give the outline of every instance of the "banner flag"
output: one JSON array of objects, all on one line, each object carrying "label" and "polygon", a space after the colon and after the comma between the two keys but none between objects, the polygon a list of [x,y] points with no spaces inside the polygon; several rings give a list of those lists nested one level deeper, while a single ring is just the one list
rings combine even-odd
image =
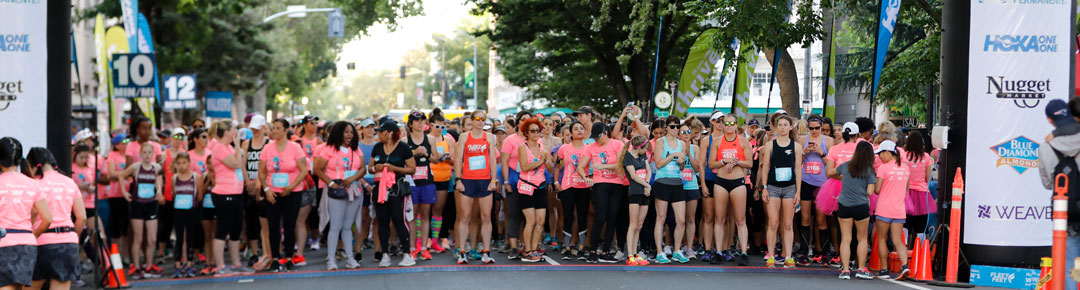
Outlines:
[{"label": "banner flag", "polygon": [[755,65],[758,57],[757,49],[751,43],[742,43],[736,68],[735,86],[734,90],[733,103],[731,112],[736,115],[739,124],[745,124],[748,116],[750,89],[753,77]]},{"label": "banner flag", "polygon": [[879,23],[876,45],[876,49],[873,76],[873,82],[870,99],[873,107],[876,96],[880,77],[886,54],[888,50],[898,16],[901,4],[901,0],[881,0],[880,4]]},{"label": "banner flag", "polygon": [[[138,52],[143,53],[154,53],[153,42],[148,23],[145,17],[142,13],[137,13],[138,28],[136,36]],[[153,82],[155,89],[155,97],[154,99],[146,98],[137,98],[135,100],[143,114],[145,116],[150,119],[153,126],[157,126],[156,120],[153,108],[155,99],[157,103],[161,103],[160,88],[158,77],[157,68],[155,65],[153,76]]]},{"label": "banner flag", "polygon": [[685,116],[693,100],[698,97],[707,80],[721,57],[720,52],[713,47],[714,37],[719,30],[716,28],[711,28],[701,33],[691,47],[682,70],[680,80],[678,84],[675,101],[673,106],[672,115],[679,116]]},{"label": "banner flag", "polygon": [[105,37],[104,58],[99,58],[99,63],[107,63],[106,74],[109,74],[110,77],[107,84],[110,98],[109,104],[111,113],[110,128],[114,130],[122,127],[122,118],[124,114],[123,105],[127,100],[120,98],[111,98],[114,94],[112,85],[111,76],[112,65],[111,63],[112,55],[118,53],[129,53],[129,43],[123,27],[118,26],[114,26],[106,29]]},{"label": "banner flag", "polygon": [[830,27],[830,37],[829,42],[830,48],[829,53],[828,72],[826,76],[826,97],[824,101],[823,112],[824,116],[836,122],[835,117],[835,57],[836,53],[835,40],[835,14]]},{"label": "banner flag", "polygon": [[[104,15],[98,14],[95,18],[95,40],[96,58],[98,59],[96,68],[98,84],[97,93],[98,98],[96,104],[99,106],[103,105],[107,106],[108,116],[114,115],[111,94],[111,80],[109,76],[111,70],[107,61],[101,61],[108,59],[105,41],[106,37],[104,21]],[[108,132],[114,129],[111,120],[108,124]]]}]

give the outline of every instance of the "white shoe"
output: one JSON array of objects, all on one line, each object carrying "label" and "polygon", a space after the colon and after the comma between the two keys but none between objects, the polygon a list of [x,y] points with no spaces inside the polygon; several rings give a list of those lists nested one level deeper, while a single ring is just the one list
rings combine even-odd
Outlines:
[{"label": "white shoe", "polygon": [[390,266],[391,264],[390,258],[389,254],[385,253],[383,253],[383,256],[379,264],[380,269],[381,268],[385,268]]},{"label": "white shoe", "polygon": [[622,261],[626,259],[627,258],[626,254],[622,251],[621,250],[617,252],[614,257],[617,261]]},{"label": "white shoe", "polygon": [[332,259],[327,261],[327,270],[337,270],[338,268],[336,260]]},{"label": "white shoe", "polygon": [[361,266],[356,260],[352,258],[348,258],[345,264],[345,268],[348,269],[356,269],[361,267]]},{"label": "white shoe", "polygon": [[664,252],[666,256],[668,256],[672,255],[672,247],[670,246],[666,246],[665,245],[663,253]]},{"label": "white shoe", "polygon": [[398,266],[403,267],[407,267],[414,266],[416,263],[414,258],[409,254],[404,254],[402,259]]}]

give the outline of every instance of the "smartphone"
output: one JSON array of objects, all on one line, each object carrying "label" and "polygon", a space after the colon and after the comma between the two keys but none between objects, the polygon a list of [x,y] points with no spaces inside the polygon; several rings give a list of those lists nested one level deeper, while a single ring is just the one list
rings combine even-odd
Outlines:
[{"label": "smartphone", "polygon": [[626,107],[630,107],[634,106],[635,102],[631,101],[632,102],[628,102],[626,106]]}]

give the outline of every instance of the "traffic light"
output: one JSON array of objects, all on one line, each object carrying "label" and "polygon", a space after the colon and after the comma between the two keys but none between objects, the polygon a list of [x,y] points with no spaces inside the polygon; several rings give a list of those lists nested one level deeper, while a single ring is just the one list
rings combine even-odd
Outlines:
[{"label": "traffic light", "polygon": [[400,69],[400,77],[401,79],[405,79],[406,75],[406,66],[401,66]]}]

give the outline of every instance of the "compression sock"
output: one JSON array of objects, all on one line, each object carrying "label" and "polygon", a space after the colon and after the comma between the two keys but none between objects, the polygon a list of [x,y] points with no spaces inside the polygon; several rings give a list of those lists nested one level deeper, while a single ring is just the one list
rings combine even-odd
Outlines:
[{"label": "compression sock", "polygon": [[442,226],[442,217],[432,217],[431,222],[431,234],[433,239],[437,241],[440,235],[440,231]]},{"label": "compression sock", "polygon": [[567,245],[571,245],[572,237],[572,236],[569,232],[565,231],[563,231],[564,237],[564,243],[562,244],[569,246]]},{"label": "compression sock", "polygon": [[810,226],[804,226],[800,225],[799,232],[800,242],[802,246],[801,251],[802,254],[809,255],[810,250],[812,247],[811,235],[811,231]]}]

